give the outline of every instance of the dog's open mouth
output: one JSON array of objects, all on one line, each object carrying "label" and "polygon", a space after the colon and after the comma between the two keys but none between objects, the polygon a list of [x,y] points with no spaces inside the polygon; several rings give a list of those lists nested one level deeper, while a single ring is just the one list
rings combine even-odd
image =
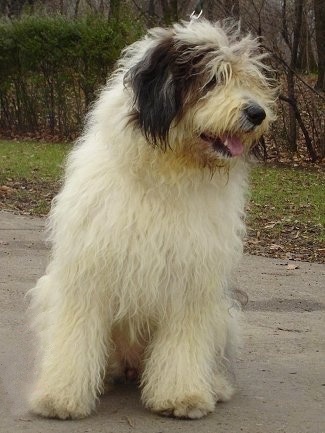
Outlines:
[{"label": "dog's open mouth", "polygon": [[201,139],[209,143],[213,150],[225,156],[230,157],[234,157],[243,154],[244,150],[244,145],[238,137],[230,135],[214,136],[203,132],[200,136]]}]

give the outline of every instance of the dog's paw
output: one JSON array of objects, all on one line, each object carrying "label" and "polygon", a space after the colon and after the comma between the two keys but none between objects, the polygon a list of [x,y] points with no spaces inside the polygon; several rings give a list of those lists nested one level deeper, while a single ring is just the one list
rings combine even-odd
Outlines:
[{"label": "dog's paw", "polygon": [[199,395],[191,394],[184,397],[180,399],[176,399],[174,402],[168,401],[156,407],[150,408],[155,412],[163,416],[174,417],[184,419],[199,419],[205,416],[209,413],[213,411],[215,406],[214,401],[211,400],[209,401],[203,398]]},{"label": "dog's paw", "polygon": [[80,419],[86,417],[91,414],[92,408],[88,405],[83,403],[75,399],[69,397],[63,393],[58,395],[48,392],[42,392],[38,390],[31,395],[29,400],[31,412],[37,415],[48,418],[71,419]]}]

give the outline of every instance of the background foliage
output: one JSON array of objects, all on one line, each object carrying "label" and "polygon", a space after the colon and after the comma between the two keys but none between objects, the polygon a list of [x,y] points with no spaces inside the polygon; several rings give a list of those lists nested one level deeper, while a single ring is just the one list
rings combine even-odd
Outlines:
[{"label": "background foliage", "polygon": [[0,129],[11,133],[40,134],[48,133],[60,137],[73,138],[80,129],[87,106],[94,100],[97,90],[104,84],[118,57],[122,48],[140,35],[140,27],[131,25],[127,16],[123,21],[110,20],[97,16],[87,17],[75,20],[69,20],[62,16],[46,17],[25,16],[18,20],[4,22],[0,23]]},{"label": "background foliage", "polygon": [[145,28],[157,25],[168,25],[181,19],[188,19],[191,12],[203,8],[203,16],[211,20],[222,19],[229,16],[240,20],[244,32],[249,31],[262,38],[264,49],[270,53],[270,62],[280,86],[278,106],[278,118],[271,131],[264,141],[267,158],[281,160],[296,157],[311,161],[321,161],[325,156],[325,10],[323,0],[95,0],[0,0],[0,132],[4,137],[27,136],[53,140],[72,139],[79,133],[87,107],[94,99],[98,90],[104,83],[120,53],[121,49],[145,32]]}]

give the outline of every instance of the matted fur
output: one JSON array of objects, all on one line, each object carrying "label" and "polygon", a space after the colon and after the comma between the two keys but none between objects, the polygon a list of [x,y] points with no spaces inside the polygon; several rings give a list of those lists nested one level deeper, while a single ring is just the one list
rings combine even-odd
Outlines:
[{"label": "matted fur", "polygon": [[[236,340],[236,309],[229,290],[232,273],[242,253],[244,205],[247,188],[247,161],[250,148],[266,129],[273,116],[274,91],[266,77],[258,42],[249,35],[241,39],[237,27],[226,22],[214,24],[202,20],[174,25],[171,29],[154,29],[145,38],[126,49],[116,72],[105,88],[91,111],[85,131],[68,158],[64,187],[54,201],[49,219],[50,238],[52,245],[51,260],[46,272],[31,292],[35,327],[40,338],[40,357],[37,382],[30,398],[32,411],[45,417],[80,418],[90,414],[103,387],[103,380],[139,370],[143,403],[154,411],[179,417],[199,418],[213,410],[217,401],[229,399],[234,391],[227,375],[229,357]],[[239,156],[225,157],[204,139],[206,134],[216,136],[235,136],[245,144],[245,151]],[[266,118],[258,126],[250,124],[243,113],[251,100],[264,109]]]}]

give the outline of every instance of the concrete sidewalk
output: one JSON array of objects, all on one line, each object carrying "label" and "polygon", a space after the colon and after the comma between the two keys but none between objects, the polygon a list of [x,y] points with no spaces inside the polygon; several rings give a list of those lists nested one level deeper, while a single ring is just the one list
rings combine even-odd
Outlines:
[{"label": "concrete sidewalk", "polygon": [[87,419],[79,421],[63,421],[39,419],[28,413],[24,399],[27,388],[32,379],[33,351],[33,337],[27,327],[25,312],[27,303],[24,297],[27,290],[33,286],[37,278],[44,272],[48,251],[43,241],[43,220],[0,212],[0,433],[20,432],[121,433],[127,432],[150,433],[182,432],[193,433],[325,433],[325,345],[324,340],[325,316],[325,265],[296,262],[300,269],[288,270],[284,261],[246,255],[238,272],[238,286],[248,294],[249,301],[246,307],[246,322],[244,326],[244,346],[235,363],[238,387],[238,392],[231,402],[218,405],[214,413],[200,421],[185,421],[161,418],[148,412],[141,406],[138,390],[130,386],[119,386],[102,397],[97,413]]}]

